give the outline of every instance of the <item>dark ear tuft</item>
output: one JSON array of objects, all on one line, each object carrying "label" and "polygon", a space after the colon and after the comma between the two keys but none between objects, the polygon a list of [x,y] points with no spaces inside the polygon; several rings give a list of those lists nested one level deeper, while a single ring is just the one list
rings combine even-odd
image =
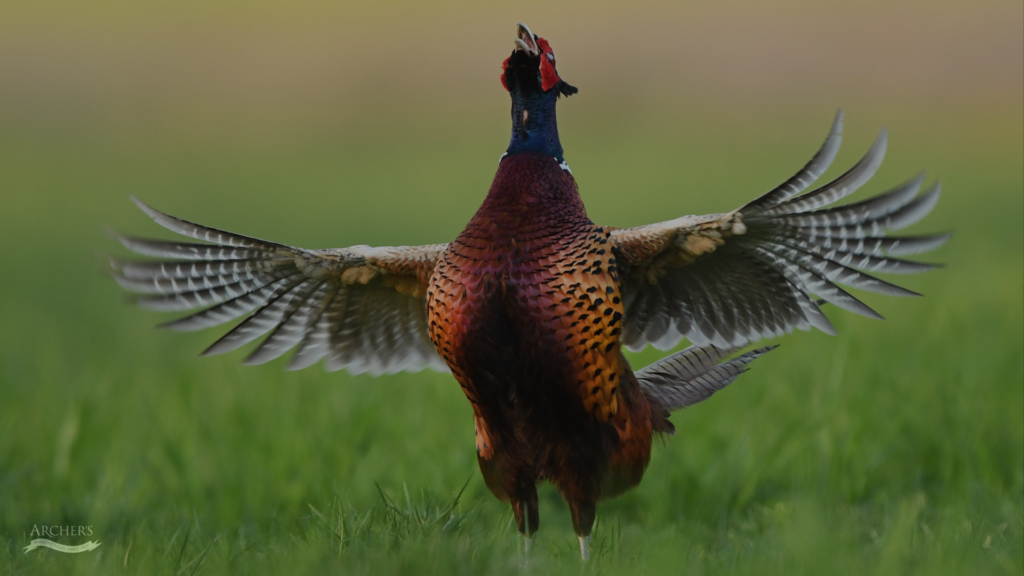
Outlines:
[{"label": "dark ear tuft", "polygon": [[568,96],[578,93],[578,88],[575,87],[563,81],[559,81],[558,89],[561,95]]}]

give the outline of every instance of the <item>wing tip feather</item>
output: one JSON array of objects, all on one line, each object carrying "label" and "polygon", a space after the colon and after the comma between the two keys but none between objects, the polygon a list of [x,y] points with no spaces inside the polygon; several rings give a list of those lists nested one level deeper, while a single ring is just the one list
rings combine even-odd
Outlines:
[{"label": "wing tip feather", "polygon": [[149,217],[155,220],[161,216],[165,216],[167,215],[143,202],[134,195],[128,195],[129,199],[141,210]]}]

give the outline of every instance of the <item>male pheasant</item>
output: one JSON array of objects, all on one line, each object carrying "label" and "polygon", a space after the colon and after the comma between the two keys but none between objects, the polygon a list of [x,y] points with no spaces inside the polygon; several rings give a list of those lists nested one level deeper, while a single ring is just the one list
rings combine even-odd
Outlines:
[{"label": "male pheasant", "polygon": [[[462,233],[448,245],[307,250],[204,227],[137,204],[160,225],[206,243],[175,242],[119,237],[126,248],[160,261],[114,261],[115,278],[126,289],[141,293],[140,305],[166,311],[205,309],[164,325],[175,330],[199,330],[249,315],[203,353],[230,352],[270,332],[244,363],[263,364],[297,346],[288,368],[303,369],[325,358],[326,369],[377,374],[422,369],[450,370],[472,405],[479,465],[488,488],[499,498],[510,502],[527,547],[538,526],[537,483],[552,481],[568,503],[585,560],[597,502],[638,485],[649,461],[653,433],[672,433],[668,412],[701,401],[729,383],[768,347],[721,362],[749,342],[812,327],[833,335],[834,329],[819,307],[824,302],[873,318],[881,317],[838,284],[903,297],[917,294],[859,271],[909,273],[927,270],[933,266],[894,257],[936,249],[949,235],[894,237],[886,235],[923,219],[939,199],[938,183],[919,195],[923,175],[866,201],[826,208],[864,185],[880,165],[887,141],[884,131],[859,163],[831,182],[801,195],[832,162],[841,140],[842,114],[838,114],[823,147],[794,177],[737,210],[623,229],[593,224],[587,215],[559,141],[555,111],[558,98],[578,91],[560,78],[550,44],[520,23],[513,53],[503,64],[501,82],[512,98],[512,136],[484,202]],[[693,346],[634,373],[621,349],[672,348],[685,336]]]}]

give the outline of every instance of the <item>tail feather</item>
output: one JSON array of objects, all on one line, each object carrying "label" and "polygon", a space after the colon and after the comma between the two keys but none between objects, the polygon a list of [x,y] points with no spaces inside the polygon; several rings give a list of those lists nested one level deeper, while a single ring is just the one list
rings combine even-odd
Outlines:
[{"label": "tail feather", "polygon": [[653,405],[667,413],[701,402],[730,384],[741,374],[746,371],[752,361],[777,347],[776,345],[756,349],[724,362],[720,360],[736,352],[737,348],[723,348],[710,345],[702,347],[691,346],[642,369],[634,373],[644,395]]}]

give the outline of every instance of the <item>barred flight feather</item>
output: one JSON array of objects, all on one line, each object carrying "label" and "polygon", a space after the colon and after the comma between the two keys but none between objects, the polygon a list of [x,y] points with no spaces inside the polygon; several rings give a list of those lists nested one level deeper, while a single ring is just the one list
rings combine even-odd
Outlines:
[{"label": "barred flight feather", "polygon": [[142,307],[163,312],[174,311],[184,311],[221,303],[228,300],[237,298],[264,286],[270,282],[242,280],[238,282],[208,289],[181,292],[159,296],[138,298],[138,304]]},{"label": "barred flight feather", "polygon": [[118,240],[128,249],[138,254],[161,258],[176,258],[192,260],[211,261],[249,259],[265,257],[264,253],[254,250],[195,243],[166,241],[143,239],[118,235]]},{"label": "barred flight feather", "polygon": [[315,291],[292,309],[286,318],[275,327],[273,331],[242,363],[248,365],[258,365],[276,359],[301,342],[307,333],[310,316],[320,309],[323,300],[331,288],[324,280],[312,283],[311,288]]},{"label": "barred flight feather", "polygon": [[289,275],[245,294],[191,315],[161,325],[158,327],[181,331],[195,331],[223,324],[236,319],[262,306],[286,283],[291,279],[293,275]]},{"label": "barred flight feather", "polygon": [[336,289],[326,299],[323,306],[315,317],[311,317],[311,322],[305,333],[297,351],[288,364],[287,370],[299,370],[311,366],[325,357],[329,350],[330,342],[329,337],[330,325],[329,318],[324,315],[326,310],[341,291]]},{"label": "barred flight feather", "polygon": [[941,193],[941,185],[937,182],[933,187],[911,202],[896,212],[888,216],[882,221],[887,230],[897,231],[915,224],[929,214],[937,203]]},{"label": "barred flight feather", "polygon": [[[913,296],[919,295],[898,287],[890,288],[892,284],[861,272],[847,265],[845,257],[837,259],[841,254],[833,251],[831,257],[816,253],[817,247],[809,249],[803,249],[800,244],[785,240],[782,242],[769,245],[775,248],[775,253],[786,255],[788,260],[801,264],[803,268],[821,273],[831,282],[862,289],[890,295]],[[903,268],[903,273],[919,272],[926,268],[911,271]],[[866,266],[857,265],[858,268],[866,268]]]},{"label": "barred flight feather", "polygon": [[149,278],[129,278],[119,274],[114,274],[114,279],[119,285],[127,290],[138,293],[168,295],[207,290],[243,283],[263,284],[275,278],[271,275],[263,272],[256,273],[244,272],[229,274],[212,274],[204,276],[168,277],[153,276]]},{"label": "barred flight feather", "polygon": [[883,129],[872,146],[862,159],[845,173],[823,187],[780,203],[764,213],[768,215],[792,214],[806,212],[831,204],[855,192],[873,176],[883,161],[887,145],[887,131]]},{"label": "barred flight feather", "polygon": [[268,272],[277,268],[280,264],[274,261],[252,260],[233,260],[200,262],[192,261],[185,261],[141,262],[112,259],[111,264],[114,271],[127,279],[136,280],[156,278],[201,278],[216,275],[241,274],[260,272]]},{"label": "barred flight feather", "polygon": [[930,251],[944,244],[951,237],[949,233],[936,235],[912,237],[880,237],[866,236],[857,238],[851,237],[835,237],[797,229],[791,229],[792,238],[799,238],[809,244],[817,246],[822,249],[832,249],[853,254],[879,256],[887,255],[898,256],[912,255]]},{"label": "barred flight feather", "polygon": [[877,272],[882,272],[898,274],[911,274],[924,272],[941,266],[937,264],[919,262],[879,256],[859,251],[849,251],[820,244],[814,244],[799,238],[781,237],[779,241],[789,246],[832,262],[845,266]]},{"label": "barred flight feather", "polygon": [[809,212],[805,212],[799,215],[789,216],[781,221],[794,226],[801,226],[808,222],[816,226],[842,226],[861,223],[876,220],[897,210],[912,201],[917,195],[924,178],[923,173],[913,179],[885,193],[861,202],[853,203],[842,206]]},{"label": "barred flight feather", "polygon": [[289,306],[304,297],[306,290],[311,282],[299,277],[292,277],[289,282],[280,286],[268,300],[261,307],[215,342],[202,353],[203,356],[217,355],[232,351],[250,342],[272,330],[283,318]]},{"label": "barred flight feather", "polygon": [[145,213],[157,223],[167,229],[179,234],[219,245],[244,248],[251,248],[262,251],[273,251],[277,249],[283,249],[288,252],[296,249],[284,245],[265,241],[204,226],[163,213],[149,206],[132,196],[131,200]]}]

